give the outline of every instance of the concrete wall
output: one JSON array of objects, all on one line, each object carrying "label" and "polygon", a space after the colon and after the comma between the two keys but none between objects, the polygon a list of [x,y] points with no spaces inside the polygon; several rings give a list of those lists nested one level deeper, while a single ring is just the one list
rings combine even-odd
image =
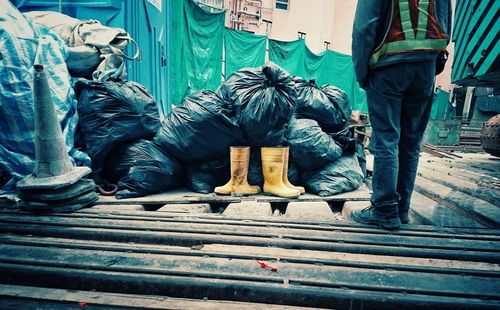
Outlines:
[{"label": "concrete wall", "polygon": [[357,0],[335,0],[336,4],[335,14],[333,20],[333,27],[332,32],[333,34],[330,49],[343,53],[351,55],[352,31],[353,25],[356,8],[357,4]]}]

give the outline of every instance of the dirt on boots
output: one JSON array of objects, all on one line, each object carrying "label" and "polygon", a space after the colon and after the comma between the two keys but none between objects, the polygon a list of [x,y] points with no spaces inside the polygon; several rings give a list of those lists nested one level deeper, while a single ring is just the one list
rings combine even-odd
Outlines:
[{"label": "dirt on boots", "polygon": [[256,194],[260,192],[260,187],[251,185],[247,182],[250,154],[250,147],[245,147],[235,146],[230,148],[230,156],[231,178],[225,185],[221,186],[215,188],[214,192],[218,194],[227,195],[249,195]]}]

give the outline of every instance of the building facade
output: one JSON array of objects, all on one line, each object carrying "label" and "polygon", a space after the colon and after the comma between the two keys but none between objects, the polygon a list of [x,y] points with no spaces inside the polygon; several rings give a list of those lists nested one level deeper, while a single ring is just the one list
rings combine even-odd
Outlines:
[{"label": "building facade", "polygon": [[[290,41],[300,38],[304,38],[308,47],[314,52],[318,53],[326,49],[330,49],[345,54],[351,55],[352,28],[357,4],[357,0],[199,0],[198,1],[210,3],[219,7],[223,1],[223,6],[226,11],[226,27],[263,35],[268,35],[271,40]],[[450,58],[444,71],[437,79],[436,84],[445,90],[451,90],[451,67],[453,52],[453,44],[449,45]],[[456,0],[452,0],[453,6]]]}]

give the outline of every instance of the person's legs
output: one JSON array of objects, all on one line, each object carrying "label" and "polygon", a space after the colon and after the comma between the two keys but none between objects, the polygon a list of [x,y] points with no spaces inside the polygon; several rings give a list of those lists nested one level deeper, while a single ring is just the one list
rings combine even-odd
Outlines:
[{"label": "person's legs", "polygon": [[406,85],[406,64],[397,64],[378,69],[371,73],[367,93],[369,115],[372,128],[372,135],[369,148],[374,157],[374,168],[372,180],[373,193],[371,199],[372,207],[352,213],[352,219],[367,224],[377,224],[385,228],[391,229],[399,227],[400,223],[397,205],[400,197],[397,192],[398,166],[398,147],[401,128],[400,124],[401,110]]},{"label": "person's legs", "polygon": [[400,123],[401,125],[401,132],[399,144],[399,169],[397,185],[397,192],[400,197],[399,206],[399,210],[401,222],[408,223],[408,212],[410,205],[411,195],[414,187],[420,151],[420,146],[424,132],[428,122],[431,109],[434,86],[434,77],[435,65],[432,61],[427,63],[423,63],[407,64],[413,73],[412,83],[408,88],[405,94],[402,106]]}]

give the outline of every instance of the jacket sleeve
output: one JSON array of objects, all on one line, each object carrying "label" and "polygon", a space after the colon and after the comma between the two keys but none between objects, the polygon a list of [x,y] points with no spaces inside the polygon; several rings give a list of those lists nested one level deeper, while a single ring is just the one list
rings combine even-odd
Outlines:
[{"label": "jacket sleeve", "polygon": [[377,42],[377,38],[381,38],[381,34],[377,33],[385,22],[386,14],[388,12],[383,12],[383,0],[358,0],[354,23],[352,37],[352,56],[357,80],[362,88],[365,88],[368,76],[370,55],[380,42]]}]

